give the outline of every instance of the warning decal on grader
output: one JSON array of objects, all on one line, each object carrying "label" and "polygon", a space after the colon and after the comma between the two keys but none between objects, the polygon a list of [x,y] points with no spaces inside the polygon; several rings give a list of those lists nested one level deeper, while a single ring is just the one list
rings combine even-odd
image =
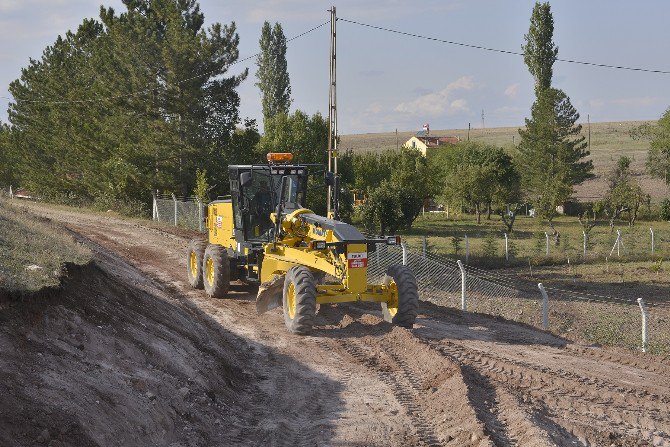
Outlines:
[{"label": "warning decal on grader", "polygon": [[349,268],[363,268],[367,267],[367,253],[347,253],[348,265]]}]

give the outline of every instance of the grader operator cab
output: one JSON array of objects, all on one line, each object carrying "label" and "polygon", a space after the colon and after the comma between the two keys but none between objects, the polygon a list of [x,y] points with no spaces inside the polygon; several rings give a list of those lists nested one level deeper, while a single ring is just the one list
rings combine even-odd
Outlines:
[{"label": "grader operator cab", "polygon": [[319,216],[305,207],[309,170],[319,165],[291,164],[292,154],[268,154],[268,165],[237,165],[229,167],[231,197],[208,203],[206,215],[207,241],[192,240],[188,249],[187,266],[189,283],[196,288],[204,288],[209,296],[222,298],[227,295],[231,280],[260,284],[256,305],[259,313],[282,306],[285,324],[290,332],[304,334],[311,332],[317,304],[326,304],[363,301],[380,303],[385,320],[406,327],[412,327],[417,316],[418,296],[416,278],[406,266],[396,265],[389,268],[383,281],[378,284],[369,284],[367,277],[368,253],[375,250],[378,244],[398,245],[401,241],[395,236],[367,238],[351,225],[337,220],[338,178],[327,171],[325,177],[326,183],[331,185],[333,210],[328,217]]}]

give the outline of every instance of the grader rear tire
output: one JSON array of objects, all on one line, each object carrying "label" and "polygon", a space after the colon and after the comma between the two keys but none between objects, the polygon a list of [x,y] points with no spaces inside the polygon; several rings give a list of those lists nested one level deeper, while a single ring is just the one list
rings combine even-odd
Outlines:
[{"label": "grader rear tire", "polygon": [[226,250],[223,246],[209,244],[206,248],[203,261],[204,288],[207,294],[212,297],[219,298],[225,297],[229,289],[230,283],[230,264]]},{"label": "grader rear tire", "polygon": [[386,321],[407,328],[412,328],[416,319],[418,312],[418,305],[419,299],[417,282],[413,273],[407,266],[401,265],[393,265],[388,268],[384,282],[389,287],[394,291],[395,299],[388,303],[381,303],[383,316]]},{"label": "grader rear tire", "polygon": [[205,241],[198,239],[194,239],[190,241],[187,253],[187,275],[189,284],[196,289],[201,289],[204,287],[203,280],[203,260],[205,251],[207,244]]},{"label": "grader rear tire", "polygon": [[283,298],[283,309],[285,325],[290,332],[295,334],[304,335],[310,333],[312,330],[316,309],[316,282],[313,273],[309,268],[302,266],[294,266],[288,270],[284,281]]}]

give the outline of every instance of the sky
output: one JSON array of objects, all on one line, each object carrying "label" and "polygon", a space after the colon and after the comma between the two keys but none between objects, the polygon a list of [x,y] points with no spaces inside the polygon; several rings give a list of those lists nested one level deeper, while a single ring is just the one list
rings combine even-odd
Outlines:
[{"label": "sky", "polygon": [[[339,20],[337,25],[338,51],[338,117],[340,134],[419,130],[425,122],[433,129],[482,127],[482,111],[485,127],[522,126],[534,99],[532,79],[520,56],[495,53],[377,31]],[[280,22],[288,39],[330,19],[327,9],[334,4],[340,18],[441,39],[520,52],[534,2],[529,0],[365,0],[320,1],[314,0],[200,0],[207,24],[237,22],[241,58],[257,53],[262,21]],[[670,60],[664,57],[670,43],[670,27],[666,26],[670,11],[670,1],[564,0],[551,2],[555,25],[554,41],[559,47],[559,58],[670,71]],[[670,105],[670,74],[658,74],[590,67],[556,61],[554,68],[554,86],[567,92],[585,123],[588,114],[592,122],[657,119]],[[124,10],[121,0],[21,0],[0,0],[0,97],[10,97],[7,85],[18,77],[30,58],[39,59],[44,48],[67,30],[74,30],[84,18],[98,16],[100,4]],[[325,26],[288,44],[287,57],[293,97],[292,109],[328,114],[329,26]],[[233,67],[235,74],[248,67],[251,73],[238,89],[241,99],[241,116],[262,120],[260,93],[254,85],[255,63],[251,60]],[[0,98],[0,121],[7,122],[7,99]]]}]

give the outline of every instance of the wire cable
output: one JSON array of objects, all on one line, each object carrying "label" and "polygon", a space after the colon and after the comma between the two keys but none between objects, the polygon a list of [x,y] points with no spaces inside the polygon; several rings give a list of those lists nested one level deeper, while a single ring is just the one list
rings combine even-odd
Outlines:
[{"label": "wire cable", "polygon": [[[383,27],[364,23],[339,17],[338,20],[349,23],[373,29],[426,40],[475,49],[492,52],[520,56],[524,56],[522,52],[501,49],[466,43],[442,39]],[[606,64],[570,59],[557,58],[556,61],[575,64],[604,68],[661,74],[670,74],[670,71],[655,69]]]},{"label": "wire cable", "polygon": [[[93,102],[114,100],[119,99],[142,95],[153,90],[153,87],[148,87],[139,91],[120,95],[77,100],[56,100],[52,101],[23,99],[19,98],[12,98],[4,96],[0,96],[0,98],[10,101],[49,104],[64,104],[89,103]],[[306,31],[287,39],[287,43],[296,40],[322,27],[330,22],[330,19]],[[175,82],[175,85],[179,85],[199,78],[211,75],[220,70],[211,70],[211,71],[195,75],[191,77]],[[256,57],[261,53],[259,52],[238,60],[229,64],[228,68]]]}]

